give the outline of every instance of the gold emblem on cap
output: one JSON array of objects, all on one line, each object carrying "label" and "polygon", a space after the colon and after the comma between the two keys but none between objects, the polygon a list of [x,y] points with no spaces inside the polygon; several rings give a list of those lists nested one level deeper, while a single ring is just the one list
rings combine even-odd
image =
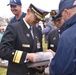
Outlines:
[{"label": "gold emblem on cap", "polygon": [[41,20],[45,20],[45,14],[46,16],[45,12],[43,15],[41,14],[36,10],[32,7],[33,8],[31,8],[33,12],[34,12],[36,17]]},{"label": "gold emblem on cap", "polygon": [[50,13],[51,16],[53,17],[57,14],[55,10],[52,10]]}]

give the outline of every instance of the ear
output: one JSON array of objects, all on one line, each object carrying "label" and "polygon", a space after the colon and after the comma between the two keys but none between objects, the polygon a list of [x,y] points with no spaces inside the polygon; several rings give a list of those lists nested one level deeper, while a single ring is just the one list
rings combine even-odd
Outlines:
[{"label": "ear", "polygon": [[22,5],[19,5],[21,9],[22,9]]},{"label": "ear", "polygon": [[27,10],[27,13],[30,13],[31,11],[31,9],[29,7]]},{"label": "ear", "polygon": [[70,16],[70,12],[69,9],[64,9],[65,14],[68,16]]}]

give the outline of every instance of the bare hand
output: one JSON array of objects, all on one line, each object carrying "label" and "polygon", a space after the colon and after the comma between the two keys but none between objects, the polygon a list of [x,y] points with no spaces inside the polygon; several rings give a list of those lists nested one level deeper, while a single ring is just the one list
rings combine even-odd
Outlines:
[{"label": "bare hand", "polygon": [[49,49],[44,51],[47,52],[51,52],[53,56],[55,56],[55,52],[53,50]]},{"label": "bare hand", "polygon": [[27,58],[29,61],[34,62],[36,57],[37,60],[38,59],[40,59],[40,55],[39,57],[36,53],[27,53]]}]

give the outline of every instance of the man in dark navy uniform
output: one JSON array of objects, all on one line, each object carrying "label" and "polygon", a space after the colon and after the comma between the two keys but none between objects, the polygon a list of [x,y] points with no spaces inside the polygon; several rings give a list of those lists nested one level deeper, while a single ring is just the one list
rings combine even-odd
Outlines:
[{"label": "man in dark navy uniform", "polygon": [[44,27],[42,31],[43,37],[44,35],[45,43],[48,43],[48,35],[51,30],[52,30],[52,26],[50,24],[50,19],[48,18],[47,17],[45,21],[43,21],[43,27]]},{"label": "man in dark navy uniform", "polygon": [[11,19],[10,23],[13,23],[19,21],[23,18],[25,17],[26,13],[22,12],[22,4],[20,0],[10,0],[10,3],[7,5],[10,5],[10,9],[11,11],[15,16]]},{"label": "man in dark navy uniform", "polygon": [[[26,64],[28,61],[33,62],[34,62],[34,57],[40,58],[39,57],[36,53],[35,55],[35,52],[39,52],[43,51],[42,44],[42,34],[40,30],[35,27],[37,26],[33,26],[41,20],[45,20],[45,16],[49,13],[48,12],[40,9],[36,7],[32,4],[30,4],[29,8],[27,10],[27,14],[21,21],[13,23],[9,23],[9,25],[7,27],[2,39],[0,47],[0,57],[3,59],[5,59],[9,61],[7,72],[7,75],[37,75],[37,73],[42,73],[44,69],[43,67],[32,68],[28,68]],[[29,30],[32,29],[31,31]]]},{"label": "man in dark navy uniform", "polygon": [[48,49],[52,49],[55,53],[56,51],[59,39],[60,33],[59,35],[60,29],[60,28],[64,22],[64,21],[61,15],[57,16],[58,12],[58,10],[51,10],[50,15],[52,18],[53,23],[54,23],[57,28],[58,29],[55,29],[49,33],[48,38]]}]

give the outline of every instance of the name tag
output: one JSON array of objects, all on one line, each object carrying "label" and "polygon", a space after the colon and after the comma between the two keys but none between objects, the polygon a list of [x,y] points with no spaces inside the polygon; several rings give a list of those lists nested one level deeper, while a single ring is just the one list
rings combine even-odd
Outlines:
[{"label": "name tag", "polygon": [[54,47],[54,44],[50,44],[50,47]]},{"label": "name tag", "polygon": [[26,47],[29,48],[31,46],[28,44],[22,44],[22,47]]},{"label": "name tag", "polygon": [[40,42],[37,42],[37,49],[41,48],[40,47]]}]

